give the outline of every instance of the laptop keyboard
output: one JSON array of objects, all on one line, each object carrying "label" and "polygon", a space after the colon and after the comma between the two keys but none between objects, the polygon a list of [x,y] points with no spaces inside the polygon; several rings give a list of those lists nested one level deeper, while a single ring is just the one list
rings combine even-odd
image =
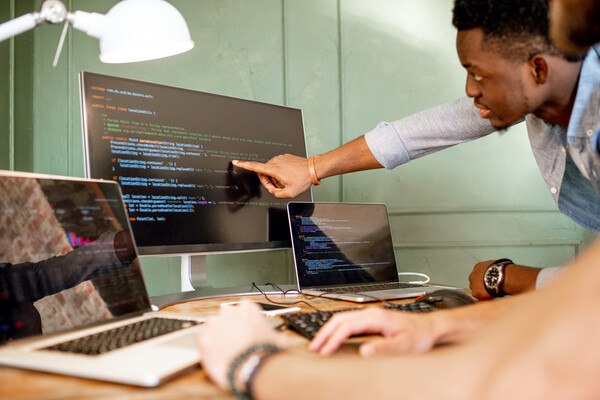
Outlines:
[{"label": "laptop keyboard", "polygon": [[412,288],[425,287],[425,285],[421,284],[394,282],[390,283],[383,283],[367,285],[348,286],[331,288],[321,288],[317,289],[328,293],[360,293],[383,290]]},{"label": "laptop keyboard", "polygon": [[199,323],[198,321],[193,321],[164,318],[151,318],[109,330],[90,335],[44,348],[44,350],[50,350],[92,355],[97,355],[169,333],[181,329],[190,327]]},{"label": "laptop keyboard", "polygon": [[[334,311],[318,311],[306,313],[298,313],[284,314],[281,317],[290,330],[295,331],[308,339],[312,339],[319,329],[336,313],[362,309],[360,308],[350,308]],[[408,303],[388,305],[383,306],[383,308],[400,311],[422,313],[437,310],[436,306],[423,302]]]}]

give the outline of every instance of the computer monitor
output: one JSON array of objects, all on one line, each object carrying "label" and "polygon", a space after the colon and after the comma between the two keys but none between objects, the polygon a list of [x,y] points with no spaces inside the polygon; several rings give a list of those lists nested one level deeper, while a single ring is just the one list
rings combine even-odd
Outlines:
[{"label": "computer monitor", "polygon": [[[83,71],[80,75],[85,171],[87,177],[114,180],[120,183],[137,247],[141,255],[183,255],[182,289],[192,290],[187,280],[193,272],[190,262],[198,262],[198,280],[205,280],[205,259],[188,256],[216,253],[267,250],[291,246],[286,214],[286,200],[277,199],[262,187],[256,174],[232,166],[231,159],[265,161],[276,155],[286,153],[306,157],[306,150],[301,109],[293,108],[159,84]],[[309,202],[312,195],[308,192],[298,198]]]}]

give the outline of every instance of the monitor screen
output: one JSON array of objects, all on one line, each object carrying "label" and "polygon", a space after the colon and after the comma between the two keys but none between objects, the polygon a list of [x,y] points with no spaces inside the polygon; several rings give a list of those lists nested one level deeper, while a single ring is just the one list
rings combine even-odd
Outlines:
[{"label": "monitor screen", "polygon": [[[141,255],[194,254],[289,247],[290,241],[286,213],[287,200],[277,199],[262,187],[256,174],[232,166],[231,159],[266,162],[275,155],[287,153],[306,157],[302,110],[181,88],[82,71],[80,78],[86,176],[91,178],[110,179],[120,183],[137,246]],[[312,195],[308,191],[297,199],[310,201]]]}]

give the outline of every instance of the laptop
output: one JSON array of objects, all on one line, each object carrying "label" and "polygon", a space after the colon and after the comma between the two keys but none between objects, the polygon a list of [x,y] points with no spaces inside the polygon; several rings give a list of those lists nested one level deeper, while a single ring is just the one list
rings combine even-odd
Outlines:
[{"label": "laptop", "polygon": [[400,282],[395,256],[387,210],[384,204],[290,202],[287,207],[298,286],[299,291],[306,294],[361,303],[373,301],[417,297],[433,291],[448,287],[417,283],[406,283]]},{"label": "laptop", "polygon": [[[115,182],[0,171],[0,365],[36,370],[141,386],[157,386],[169,378],[197,365],[200,358],[196,345],[196,337],[203,321],[200,317],[153,311],[144,283],[119,186]],[[122,332],[118,339],[114,338],[115,328]]]}]

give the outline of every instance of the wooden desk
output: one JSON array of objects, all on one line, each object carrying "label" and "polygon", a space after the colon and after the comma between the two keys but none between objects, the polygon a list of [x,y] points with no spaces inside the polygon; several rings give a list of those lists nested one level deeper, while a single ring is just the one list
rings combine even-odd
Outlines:
[{"label": "wooden desk", "polygon": [[[36,400],[81,399],[170,399],[230,399],[234,398],[228,393],[224,392],[211,383],[199,367],[187,372],[157,388],[141,388],[72,377],[0,367],[0,399]],[[222,302],[250,299],[260,301],[266,300],[260,295],[231,297],[193,301],[166,307],[163,311],[209,315],[218,312]],[[310,302],[320,310],[332,310],[359,306],[354,303],[321,299],[315,299]],[[306,348],[307,341],[296,333],[288,332],[292,342],[292,346],[302,349]],[[300,296],[294,295],[284,297],[279,295],[269,295],[270,299],[283,302],[299,300]],[[297,304],[304,311],[313,311],[310,307],[304,304]]]}]

